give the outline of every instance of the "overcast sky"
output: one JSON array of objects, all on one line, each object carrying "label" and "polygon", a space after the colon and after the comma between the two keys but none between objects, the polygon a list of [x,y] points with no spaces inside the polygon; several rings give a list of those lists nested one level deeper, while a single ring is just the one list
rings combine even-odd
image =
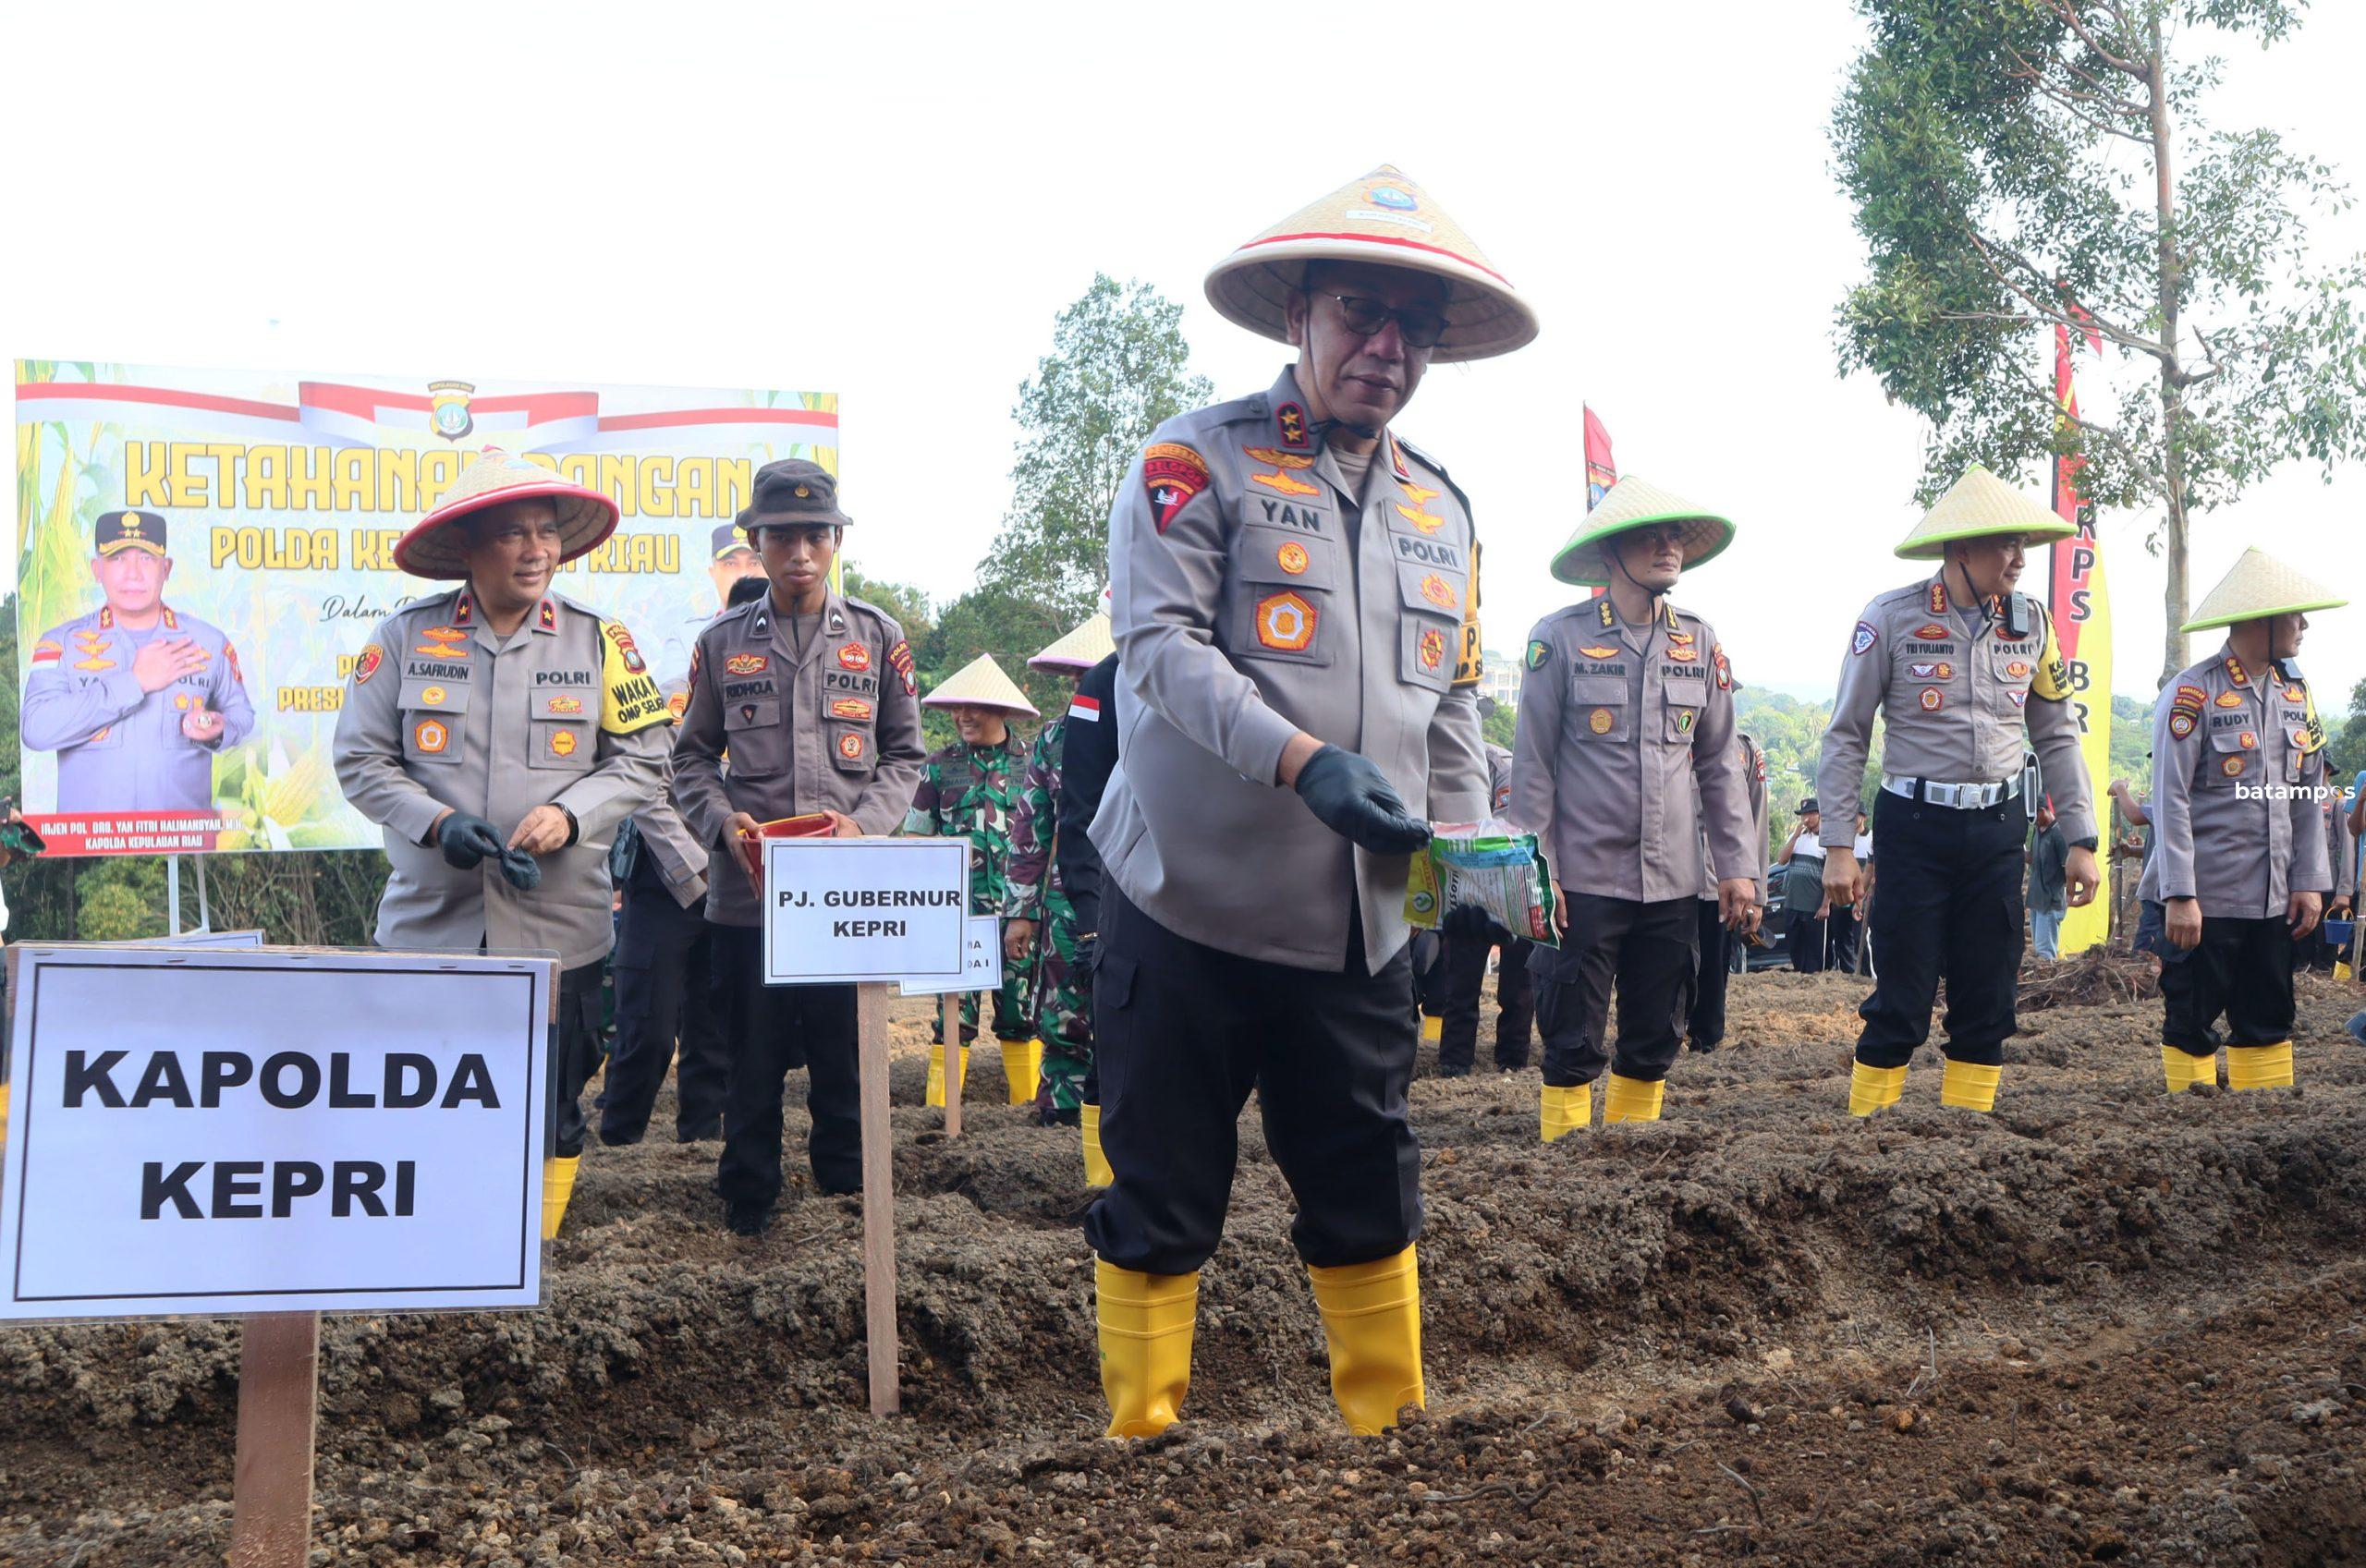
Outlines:
[{"label": "overcast sky", "polygon": [[[1835,374],[1832,308],[1862,267],[1824,132],[1860,26],[1839,0],[1637,6],[823,6],[678,3],[662,6],[24,6],[11,16],[13,175],[0,253],[0,338],[10,355],[319,372],[835,390],[843,395],[843,474],[856,563],[946,599],[965,588],[1007,504],[1015,387],[1048,346],[1053,316],[1102,270],[1182,299],[1196,364],[1226,397],[1263,389],[1287,353],[1221,321],[1200,291],[1206,267],[1264,225],[1385,160],[1421,182],[1536,304],[1544,334],[1511,359],[1433,371],[1397,428],[1442,459],[1472,496],[1486,555],[1487,642],[1509,652],[1567,593],[1545,569],[1584,504],[1579,406],[1590,401],[1612,431],[1620,467],[1737,517],[1739,540],[1677,596],[1714,622],[1744,681],[1826,694],[1862,602],[1922,574],[1889,553],[1909,525],[1924,428],[1867,381]],[[2218,122],[2273,124],[2366,184],[2355,64],[2366,56],[2366,5],[2321,4],[2296,43],[2234,57]],[[2298,467],[2198,528],[2195,598],[2254,541],[2366,600],[2366,474]],[[2107,514],[2102,525],[2117,613],[2118,690],[2149,698],[2159,665],[2161,570],[2142,547],[2154,517]],[[2366,607],[2323,617],[2307,662],[2323,690],[2366,676]],[[2366,248],[2366,218],[2355,212],[2320,233],[2345,249]]]}]

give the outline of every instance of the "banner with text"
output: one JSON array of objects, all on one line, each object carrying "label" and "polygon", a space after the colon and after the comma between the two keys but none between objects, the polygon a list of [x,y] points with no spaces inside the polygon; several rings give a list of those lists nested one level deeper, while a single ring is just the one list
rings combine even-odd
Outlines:
[{"label": "banner with text", "polygon": [[[2053,491],[2054,509],[2063,520],[2075,524],[2079,532],[2050,546],[2050,612],[2073,689],[2071,700],[2081,734],[2081,749],[2105,852],[2096,857],[2103,879],[2091,904],[2067,910],[2059,931],[2059,954],[2066,958],[2108,941],[2111,903],[2110,807],[2108,796],[2113,667],[2110,604],[2093,505],[2078,486],[2080,459],[2066,456],[2055,460]],[[2072,379],[2072,339],[2067,328],[2055,327],[2055,392],[2065,422],[2077,419],[2078,405]],[[2090,347],[2100,350],[2100,335],[2090,334]]]},{"label": "banner with text", "polygon": [[329,750],[352,661],[381,616],[443,586],[397,572],[394,542],[439,501],[478,451],[498,445],[617,500],[622,524],[601,548],[561,569],[556,590],[628,626],[670,695],[683,688],[693,639],[737,577],[761,569],[730,527],[762,463],[793,456],[837,470],[837,404],[834,394],[529,383],[473,379],[330,378],[17,360],[21,808],[58,853],[67,855],[372,847],[381,833],[343,801]]}]

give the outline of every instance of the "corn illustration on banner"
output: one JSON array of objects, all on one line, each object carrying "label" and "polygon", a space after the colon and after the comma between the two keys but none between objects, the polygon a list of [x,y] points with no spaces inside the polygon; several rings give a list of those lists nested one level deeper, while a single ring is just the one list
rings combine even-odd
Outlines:
[{"label": "corn illustration on banner", "polygon": [[67,361],[17,360],[20,807],[58,854],[81,855],[376,847],[381,833],[343,801],[331,764],[331,741],[355,659],[383,615],[446,586],[404,575],[392,563],[394,542],[438,502],[478,452],[495,445],[614,497],[622,524],[598,550],[559,569],[555,590],[629,627],[670,699],[679,701],[696,634],[754,560],[724,530],[748,501],[754,469],[774,458],[805,457],[837,471],[838,404],[835,394],[515,383],[471,377],[320,377]]}]

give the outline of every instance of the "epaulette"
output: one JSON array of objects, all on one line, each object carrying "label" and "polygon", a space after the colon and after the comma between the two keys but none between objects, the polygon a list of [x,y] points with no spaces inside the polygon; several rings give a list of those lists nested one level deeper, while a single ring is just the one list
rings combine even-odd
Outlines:
[{"label": "epaulette", "polygon": [[1447,468],[1433,456],[1405,438],[1394,436],[1392,432],[1392,437],[1401,450],[1421,462],[1438,476],[1461,504],[1468,518],[1471,519],[1475,529],[1475,512],[1467,494],[1452,478]]}]

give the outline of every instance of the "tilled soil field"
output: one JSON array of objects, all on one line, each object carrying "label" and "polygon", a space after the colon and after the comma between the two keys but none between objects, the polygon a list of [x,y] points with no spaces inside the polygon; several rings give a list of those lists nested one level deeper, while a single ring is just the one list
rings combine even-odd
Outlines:
[{"label": "tilled soil field", "polygon": [[[1286,1236],[1291,1204],[1249,1114],[1229,1237],[1203,1276],[1194,1380],[1182,1426],[1149,1443],[1104,1443],[1077,1135],[1037,1128],[1005,1105],[992,1045],[973,1056],[968,1133],[947,1141],[921,1100],[926,1004],[899,1004],[895,1124],[905,1414],[865,1416],[858,1209],[793,1181],[773,1231],[756,1242],[728,1236],[710,1191],[713,1145],[589,1149],[542,1314],[331,1320],[323,1331],[316,1564],[934,1562],[1372,1564],[1398,1562],[1901,1564],[1932,1562],[2303,1564],[2366,1562],[2366,1056],[2339,1032],[2360,992],[2306,978],[2295,1092],[2163,1094],[2153,1002],[2028,1014],[1993,1118],[1941,1111],[1934,1059],[1917,1064],[1901,1108],[1865,1124],[1844,1113],[1859,980],[1770,974],[1738,981],[1726,1047],[1678,1064],[1662,1122],[1537,1144],[1536,1072],[1415,1083],[1430,1222],[1422,1245],[1429,1414],[1384,1438],[1348,1437],[1330,1404],[1319,1319]],[[220,1563],[226,1553],[238,1330],[207,1323],[0,1331],[0,1562],[81,1568]]]}]

